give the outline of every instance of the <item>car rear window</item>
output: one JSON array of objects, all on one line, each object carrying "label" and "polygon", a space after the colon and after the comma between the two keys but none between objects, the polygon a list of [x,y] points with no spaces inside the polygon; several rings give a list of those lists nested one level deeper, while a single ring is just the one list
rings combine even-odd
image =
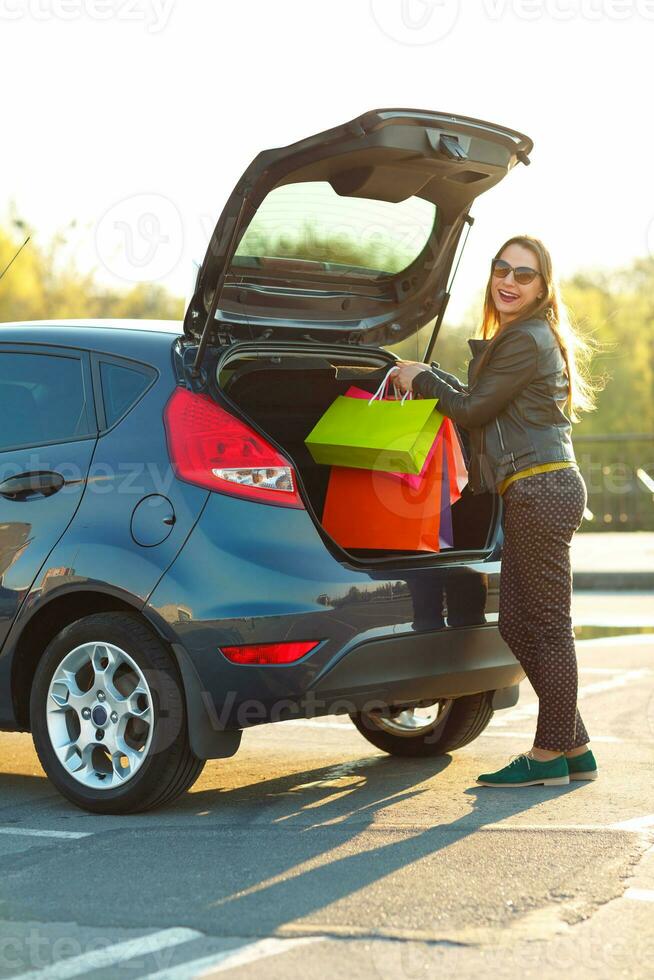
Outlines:
[{"label": "car rear window", "polygon": [[156,371],[144,365],[127,365],[106,361],[100,361],[100,374],[106,425],[108,429],[122,418],[137,402],[156,376]]},{"label": "car rear window", "polygon": [[88,406],[81,360],[74,357],[34,353],[0,352],[0,450],[68,441],[88,436],[96,431]]},{"label": "car rear window", "polygon": [[428,242],[437,218],[437,206],[418,197],[410,197],[403,201],[392,202],[338,195],[327,181],[307,181],[276,187],[261,203],[236,250],[233,265],[237,267],[256,265],[265,259],[295,259],[323,264],[327,272],[335,265],[341,273],[344,267],[367,272],[392,274],[402,271],[416,259]]}]

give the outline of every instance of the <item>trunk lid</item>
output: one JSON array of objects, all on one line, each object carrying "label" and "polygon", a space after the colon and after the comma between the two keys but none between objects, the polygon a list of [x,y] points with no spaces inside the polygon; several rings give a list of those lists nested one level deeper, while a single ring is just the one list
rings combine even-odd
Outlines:
[{"label": "trunk lid", "polygon": [[285,147],[263,151],[256,156],[232,192],[213,232],[184,320],[184,333],[193,341],[231,342],[282,339],[327,343],[381,345],[399,342],[435,317],[442,305],[459,238],[474,199],[500,181],[518,161],[528,164],[533,141],[521,133],[488,122],[436,112],[407,109],[379,109]]}]

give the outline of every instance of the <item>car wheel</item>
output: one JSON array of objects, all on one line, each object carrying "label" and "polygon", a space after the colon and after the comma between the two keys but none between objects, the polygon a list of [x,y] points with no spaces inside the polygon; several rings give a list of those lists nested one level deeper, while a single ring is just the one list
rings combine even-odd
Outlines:
[{"label": "car wheel", "polygon": [[443,699],[425,708],[407,708],[395,714],[383,714],[379,712],[359,712],[349,716],[361,734],[371,743],[389,754],[406,757],[438,756],[461,747],[473,741],[486,727],[494,713],[491,706],[492,691],[453,699]]},{"label": "car wheel", "polygon": [[125,814],[154,808],[170,801],[190,788],[202,771],[205,762],[193,754],[188,739],[184,693],[173,656],[163,642],[154,635],[137,615],[117,612],[90,615],[66,627],[50,642],[37,667],[30,697],[30,715],[34,744],[44,771],[62,795],[79,807],[94,813]]}]

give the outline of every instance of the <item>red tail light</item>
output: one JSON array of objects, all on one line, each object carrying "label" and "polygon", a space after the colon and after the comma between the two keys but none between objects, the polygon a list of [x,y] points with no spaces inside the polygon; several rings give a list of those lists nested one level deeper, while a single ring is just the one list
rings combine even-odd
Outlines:
[{"label": "red tail light", "polygon": [[276,505],[303,509],[304,505],[298,493],[296,474],[289,461],[255,431],[219,406],[208,396],[191,392],[177,387],[164,409],[164,421],[171,461],[176,474],[181,479],[208,489],[242,498]]},{"label": "red tail light", "polygon": [[271,643],[252,645],[220,647],[220,649],[224,656],[233,663],[242,664],[256,664],[260,665],[292,663],[300,659],[316,647],[321,641],[307,641]]}]

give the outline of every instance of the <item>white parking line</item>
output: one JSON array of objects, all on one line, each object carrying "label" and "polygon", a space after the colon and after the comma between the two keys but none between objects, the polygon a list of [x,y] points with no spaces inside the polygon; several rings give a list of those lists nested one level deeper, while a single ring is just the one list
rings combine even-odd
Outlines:
[{"label": "white parking line", "polygon": [[648,668],[642,668],[638,669],[625,670],[604,681],[598,681],[594,683],[580,686],[578,690],[578,699],[587,697],[591,695],[613,690],[618,687],[624,686],[630,683],[639,681],[649,676],[652,671]]},{"label": "white parking line", "polygon": [[632,831],[639,831],[654,827],[654,813],[640,817],[632,818],[628,820],[615,823],[608,825],[611,829]]},{"label": "white parking line", "polygon": [[[620,671],[616,673],[608,679],[579,686],[577,696],[578,701],[593,695],[611,691],[628,684],[638,682],[650,676],[652,672],[650,668],[640,668]],[[539,706],[537,701],[503,710],[500,717],[494,717],[490,723],[491,726],[503,726],[509,723],[524,719],[530,719],[538,714]]]},{"label": "white parking line", "polygon": [[136,938],[61,960],[52,965],[15,976],[11,980],[65,980],[100,969],[116,966],[136,956],[144,956],[200,938],[203,934],[192,929],[179,927],[168,929]]},{"label": "white parking line", "polygon": [[632,887],[626,889],[622,897],[639,901],[654,902],[654,890],[641,889]]},{"label": "white parking line", "polygon": [[[609,825],[598,823],[576,824],[557,824],[553,823],[541,824],[518,824],[500,822],[488,824],[475,828],[475,832],[496,831],[504,831],[512,833],[521,832],[542,832],[549,835],[560,832],[578,831],[595,832],[604,834],[622,829],[617,825]],[[641,833],[635,828],[628,832]],[[386,824],[383,829],[387,829]]]},{"label": "white parking line", "polygon": [[305,944],[325,940],[318,935],[298,938],[285,939],[279,938],[268,938],[234,949],[211,954],[193,961],[183,963],[171,968],[147,975],[142,980],[197,980],[201,977],[207,976],[276,955]]},{"label": "white parking line", "polygon": [[43,837],[65,839],[78,839],[93,836],[93,832],[80,832],[64,831],[44,830],[16,827],[0,827],[0,834],[9,835]]}]

